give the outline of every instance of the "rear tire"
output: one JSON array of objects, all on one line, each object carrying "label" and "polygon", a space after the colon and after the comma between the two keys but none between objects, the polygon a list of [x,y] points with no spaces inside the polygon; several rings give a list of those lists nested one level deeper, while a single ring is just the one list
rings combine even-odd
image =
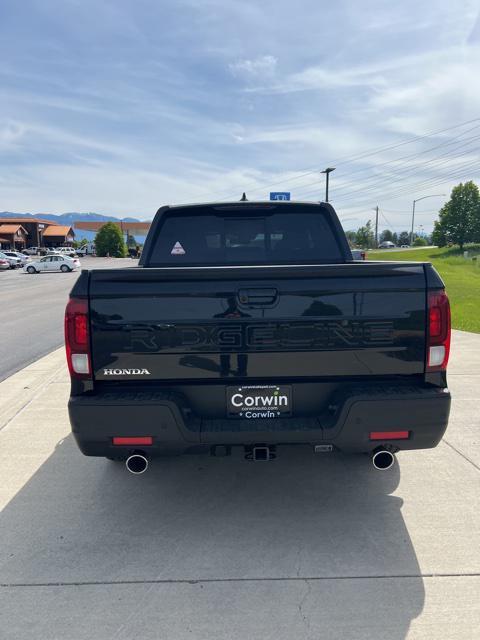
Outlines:
[{"label": "rear tire", "polygon": [[29,274],[33,274],[36,273],[36,269],[32,266],[28,266],[30,267],[27,267],[27,271]]},{"label": "rear tire", "polygon": [[60,270],[64,273],[71,271],[71,269],[66,265],[61,265]]}]

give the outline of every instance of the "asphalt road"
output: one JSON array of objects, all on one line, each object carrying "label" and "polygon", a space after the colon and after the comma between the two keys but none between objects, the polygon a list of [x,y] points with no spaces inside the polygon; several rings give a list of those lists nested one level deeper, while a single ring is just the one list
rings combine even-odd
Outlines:
[{"label": "asphalt road", "polygon": [[[29,275],[20,270],[0,271],[0,381],[63,344],[63,315],[69,292],[79,275],[78,271],[65,274],[60,272]],[[137,262],[129,258],[121,259],[85,257],[81,259],[82,268],[118,268],[135,266]]]}]

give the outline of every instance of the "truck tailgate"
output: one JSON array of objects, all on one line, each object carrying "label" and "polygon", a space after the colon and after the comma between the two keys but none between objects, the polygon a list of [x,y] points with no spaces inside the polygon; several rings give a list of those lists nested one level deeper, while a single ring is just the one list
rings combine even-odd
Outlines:
[{"label": "truck tailgate", "polygon": [[257,380],[375,376],[415,375],[423,373],[425,368],[426,280],[423,264],[365,262],[314,266],[287,266],[175,268],[96,270],[89,273],[89,292],[93,371],[96,380],[122,381],[141,378],[145,381],[173,381],[235,379]]}]

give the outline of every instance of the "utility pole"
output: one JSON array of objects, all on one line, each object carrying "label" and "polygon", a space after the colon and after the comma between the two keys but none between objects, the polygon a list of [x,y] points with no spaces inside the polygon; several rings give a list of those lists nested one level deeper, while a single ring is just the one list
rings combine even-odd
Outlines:
[{"label": "utility pole", "polygon": [[335,170],[335,169],[336,168],[328,167],[324,170],[320,172],[326,175],[326,191],[325,202],[329,203],[329,175],[331,172]]},{"label": "utility pole", "polygon": [[379,208],[377,204],[375,211],[376,211],[375,228],[375,248],[378,248],[378,224]]},{"label": "utility pole", "polygon": [[412,215],[411,231],[410,238],[410,245],[412,248],[413,244],[414,226],[415,210],[416,200],[413,200]]}]

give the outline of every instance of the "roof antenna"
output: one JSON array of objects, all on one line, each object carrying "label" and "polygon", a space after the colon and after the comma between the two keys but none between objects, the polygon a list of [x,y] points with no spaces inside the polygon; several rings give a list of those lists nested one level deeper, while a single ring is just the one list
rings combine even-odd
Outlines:
[{"label": "roof antenna", "polygon": [[244,191],[243,194],[240,200],[241,201],[248,201],[246,195],[246,194]]}]

